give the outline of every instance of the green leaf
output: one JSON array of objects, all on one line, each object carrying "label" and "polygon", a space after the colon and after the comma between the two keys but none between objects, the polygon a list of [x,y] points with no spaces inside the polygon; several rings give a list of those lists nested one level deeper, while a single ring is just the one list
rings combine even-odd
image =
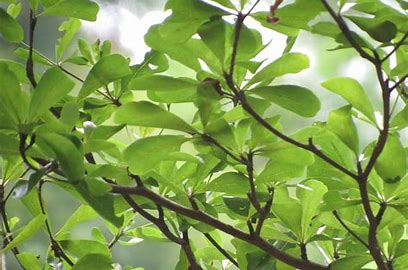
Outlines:
[{"label": "green leaf", "polygon": [[319,181],[315,180],[310,180],[302,184],[306,187],[301,189],[300,187],[298,196],[300,200],[302,208],[302,215],[301,222],[302,234],[303,240],[306,240],[311,221],[318,211],[324,195],[328,189],[324,184]]},{"label": "green leaf", "polygon": [[350,256],[348,257],[340,258],[332,263],[330,269],[333,270],[345,270],[343,269],[352,270],[361,270],[363,266],[364,266],[372,260],[369,256]]},{"label": "green leaf", "polygon": [[398,30],[396,25],[390,21],[383,21],[378,19],[352,16],[346,16],[354,23],[360,28],[369,34],[373,39],[377,41],[386,43],[391,41],[397,34]]},{"label": "green leaf", "polygon": [[67,77],[59,68],[55,67],[47,70],[43,76],[34,90],[30,105],[29,114],[29,119],[35,120],[41,116],[45,113],[56,103],[72,90],[74,86],[74,82]]},{"label": "green leaf", "polygon": [[16,19],[10,16],[7,12],[0,8],[0,32],[7,41],[17,43],[22,41],[24,37],[24,34],[23,29]]},{"label": "green leaf", "polygon": [[109,188],[110,188],[107,184],[96,179],[87,179],[86,181],[82,181],[78,183],[74,183],[73,187],[81,196],[86,203],[90,206],[102,217],[118,228],[122,226],[124,220],[123,216],[118,217],[115,213],[114,204],[114,199],[113,195],[109,193]]},{"label": "green leaf", "polygon": [[87,0],[62,0],[47,8],[38,16],[60,16],[76,18],[85,20],[90,21],[96,21],[97,15],[99,10],[99,6],[95,2]]},{"label": "green leaf", "polygon": [[26,269],[37,270],[41,270],[42,268],[42,266],[39,260],[36,255],[33,254],[28,252],[24,252],[22,253],[16,255],[16,256],[19,262]]},{"label": "green leaf", "polygon": [[320,102],[316,95],[310,90],[299,86],[293,85],[280,85],[276,86],[270,86],[255,88],[250,92],[261,97],[268,101],[276,104],[301,116],[306,117],[311,117],[315,116],[320,109]]},{"label": "green leaf", "polygon": [[56,134],[39,134],[38,139],[39,142],[50,150],[58,161],[59,165],[66,176],[69,180],[75,182],[83,180],[85,171],[84,166],[82,153],[76,147],[73,142],[66,137]]},{"label": "green leaf", "polygon": [[359,141],[357,129],[352,118],[352,107],[348,105],[335,110],[330,113],[327,122],[327,128],[334,133],[352,150],[357,156],[359,152]]},{"label": "green leaf", "polygon": [[58,62],[60,61],[63,56],[64,53],[72,41],[75,35],[79,30],[81,24],[80,20],[73,18],[69,20],[62,23],[58,29],[59,31],[64,32],[65,32],[63,36],[57,40],[56,47],[56,58]]},{"label": "green leaf", "polygon": [[91,46],[88,42],[88,41],[82,38],[79,38],[78,41],[78,48],[83,57],[86,59],[93,65],[95,64],[94,56],[93,55]]},{"label": "green leaf", "polygon": [[16,183],[15,188],[14,186],[13,198],[18,199],[20,199],[30,193],[30,192],[37,184],[42,178],[45,174],[45,169],[40,169],[31,174],[28,181],[20,180],[20,181]]},{"label": "green leaf", "polygon": [[112,265],[112,260],[108,257],[104,255],[100,254],[94,254],[90,253],[81,258],[72,268],[72,270],[111,270],[112,268],[111,263]]},{"label": "green leaf", "polygon": [[247,198],[232,197],[226,196],[224,197],[223,198],[223,203],[224,201],[226,207],[234,213],[246,217],[249,215],[250,205],[250,204]]},{"label": "green leaf", "polygon": [[[156,166],[172,152],[178,151],[180,147],[187,139],[181,136],[167,135],[162,135],[158,136],[155,136],[143,138],[136,141],[126,148],[123,153],[123,157],[126,162],[129,166],[130,171],[135,174],[140,175],[146,174],[150,171],[154,170]],[[146,153],[155,153],[152,155],[146,155]]]},{"label": "green leaf", "polygon": [[20,87],[20,84],[16,77],[12,72],[8,70],[7,65],[3,64],[0,64],[0,103],[3,111],[15,124],[22,123],[26,120],[27,112],[27,98],[23,94]]},{"label": "green leaf", "polygon": [[391,127],[399,129],[403,129],[407,127],[408,127],[408,106],[406,106],[399,112],[398,112],[392,120],[391,123]]},{"label": "green leaf", "polygon": [[13,4],[15,3],[11,4],[10,4],[7,9],[7,13],[15,19],[20,15],[22,8],[22,3]]},{"label": "green leaf", "polygon": [[90,253],[103,255],[107,257],[110,257],[110,252],[108,247],[104,244],[96,241],[90,240],[60,240],[59,243],[63,249],[65,251],[66,251],[76,257],[81,258],[85,256]]},{"label": "green leaf", "polygon": [[313,164],[314,158],[311,153],[288,144],[284,142],[278,142],[262,149],[261,150],[260,154],[269,158],[264,170],[260,174],[257,178],[257,182],[267,183],[274,182],[279,182],[303,176],[305,173],[306,166]]},{"label": "green leaf", "polygon": [[19,82],[28,84],[30,83],[26,75],[26,69],[25,65],[22,64],[14,61],[6,60],[0,60],[0,65],[4,64],[7,65],[8,70],[14,73]]},{"label": "green leaf", "polygon": [[217,93],[213,87],[218,87],[210,84],[202,84],[197,87],[197,98],[195,104],[197,106],[200,117],[201,122],[204,127],[212,120],[217,120],[220,112],[221,112],[221,106],[220,102],[221,97]]},{"label": "green leaf", "polygon": [[38,8],[40,1],[41,0],[28,0],[29,4],[31,8],[32,9],[33,9],[36,14],[38,9]]},{"label": "green leaf", "polygon": [[96,212],[89,206],[85,205],[81,205],[71,216],[63,225],[60,229],[56,234],[56,237],[61,234],[63,235],[63,233],[68,233],[75,225],[94,219],[98,216]]},{"label": "green leaf", "polygon": [[26,224],[18,235],[14,237],[14,238],[11,242],[7,244],[7,246],[0,251],[0,253],[4,253],[12,249],[13,248],[18,246],[35,235],[35,234],[44,224],[44,222],[46,218],[44,215],[39,215],[35,217],[32,220]]},{"label": "green leaf", "polygon": [[133,73],[129,67],[127,59],[122,56],[118,54],[112,54],[104,57],[96,63],[89,73],[78,95],[78,99],[82,99],[86,97],[101,87],[106,86],[111,82],[115,81]]},{"label": "green leaf", "polygon": [[200,25],[211,17],[218,15],[225,15],[222,10],[201,1],[168,0],[165,9],[172,9],[172,15],[163,23],[159,27],[159,32],[163,39],[169,42],[183,43],[196,33],[197,30]]},{"label": "green leaf", "polygon": [[227,31],[230,31],[231,34],[231,27],[221,18],[218,17],[204,24],[198,29],[198,33],[203,41],[217,57],[223,65],[225,59]]},{"label": "green leaf", "polygon": [[209,191],[225,193],[231,195],[246,195],[249,191],[249,182],[247,178],[243,175],[235,172],[227,172],[218,177],[207,184],[204,191]]},{"label": "green leaf", "polygon": [[302,207],[299,202],[296,201],[292,200],[285,202],[280,203],[280,202],[273,204],[272,209],[273,214],[281,220],[284,225],[294,233],[299,238],[301,237]]},{"label": "green leaf", "polygon": [[20,155],[19,148],[19,141],[17,137],[15,136],[8,135],[1,133],[0,134],[0,156],[7,156],[12,155],[16,156]]},{"label": "green leaf", "polygon": [[377,172],[382,178],[385,181],[391,183],[399,181],[404,177],[407,172],[407,155],[398,135],[399,134],[389,134],[387,141],[384,148],[375,165],[375,168]]},{"label": "green leaf", "polygon": [[131,235],[135,237],[147,240],[154,241],[166,242],[169,241],[163,234],[159,229],[152,227],[142,226],[144,227],[139,227],[133,230],[132,229]]},{"label": "green leaf", "polygon": [[322,83],[322,86],[332,92],[342,97],[346,100],[355,108],[361,112],[369,119],[374,123],[376,123],[374,114],[374,110],[372,105],[365,91],[358,81],[351,78],[343,77],[337,77],[339,78],[334,78]]},{"label": "green leaf", "polygon": [[247,87],[261,81],[266,81],[270,82],[276,78],[284,75],[289,74],[298,73],[303,70],[309,68],[310,64],[309,59],[306,55],[299,53],[288,53],[277,59],[255,74],[253,78],[248,82]]},{"label": "green leaf", "polygon": [[161,75],[153,75],[151,76],[147,76],[137,77],[131,80],[128,86],[130,90],[137,90],[160,91],[171,91],[182,90],[195,91],[198,84],[190,79],[182,78],[177,78]]},{"label": "green leaf", "polygon": [[154,104],[147,101],[141,101],[139,102],[131,102],[127,103],[119,108],[116,112],[114,116],[114,122],[120,124],[124,124],[147,127],[161,128],[178,130],[183,131],[189,133],[195,133],[195,129],[188,124],[180,118],[172,113]]}]

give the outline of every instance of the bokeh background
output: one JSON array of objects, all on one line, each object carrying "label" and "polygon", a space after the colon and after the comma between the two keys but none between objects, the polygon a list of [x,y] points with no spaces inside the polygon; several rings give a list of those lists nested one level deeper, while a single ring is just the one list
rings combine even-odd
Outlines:
[{"label": "bokeh background", "polygon": [[[280,78],[278,83],[287,82],[304,86],[314,90],[322,100],[322,110],[314,119],[299,118],[278,108],[272,108],[268,113],[273,114],[282,113],[282,122],[288,134],[315,121],[325,121],[330,110],[337,108],[345,104],[343,100],[322,89],[319,84],[331,77],[342,76],[348,76],[356,79],[364,85],[377,109],[381,109],[379,90],[374,74],[374,70],[367,62],[356,56],[354,50],[327,51],[337,46],[332,40],[308,33],[302,32],[295,45],[293,51],[306,53],[311,59],[311,68],[297,75],[288,75]],[[142,61],[145,53],[150,49],[144,44],[143,37],[151,25],[159,23],[171,13],[164,11],[165,0],[98,0],[101,9],[96,22],[82,22],[82,29],[78,36],[93,42],[97,39],[104,40],[108,39],[112,41],[114,50],[130,57],[133,63],[138,63]],[[178,259],[178,248],[170,243],[144,241],[133,246],[124,246],[118,245],[113,249],[115,261],[134,266],[142,267],[147,270],[166,270],[173,269]],[[51,185],[45,185],[44,195],[54,231],[58,230],[79,205],[70,195]],[[35,48],[51,59],[55,59],[54,44],[61,35],[57,27],[64,21],[60,18],[43,17],[38,20],[35,42]],[[258,56],[258,60],[268,59],[273,60],[281,54],[285,46],[286,37],[263,28],[253,20],[248,19],[247,25],[260,30],[265,44],[271,42],[269,46]],[[22,249],[32,251],[44,258],[48,244],[46,233],[38,235],[23,245]],[[9,217],[20,217],[20,224],[26,224],[30,215],[21,202],[17,200],[11,200],[8,204]],[[102,221],[96,221],[77,226],[73,233],[74,238],[81,239],[90,237],[92,227],[104,227]],[[356,121],[362,136],[359,137],[363,146],[376,138],[376,131],[360,121]],[[13,56],[13,52],[17,47],[6,43],[0,37],[0,58],[13,59],[19,60]],[[176,76],[193,77],[191,70],[173,62],[168,73]],[[6,254],[7,269],[20,269],[12,255]],[[86,77],[86,69],[79,69],[75,66],[66,65],[67,68],[82,77]],[[23,10],[20,19],[23,26],[28,27],[28,10]],[[272,1],[263,0],[256,10],[267,11]],[[182,113],[188,117],[190,108],[176,105],[175,110]],[[316,20],[329,20],[329,17],[319,16]],[[408,142],[408,136],[405,132],[403,141]],[[385,1],[391,5],[393,1]],[[397,104],[398,109],[403,104]]]}]

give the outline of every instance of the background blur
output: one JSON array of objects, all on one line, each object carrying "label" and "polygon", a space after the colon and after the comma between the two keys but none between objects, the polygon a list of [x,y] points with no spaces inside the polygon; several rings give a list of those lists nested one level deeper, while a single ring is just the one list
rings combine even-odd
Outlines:
[{"label": "background blur", "polygon": [[[334,109],[344,105],[344,101],[321,88],[320,83],[332,77],[339,76],[347,76],[355,78],[363,84],[374,104],[380,111],[379,89],[374,76],[374,70],[369,64],[357,57],[352,49],[332,52],[326,50],[337,46],[332,40],[303,32],[298,39],[293,51],[306,53],[311,58],[311,68],[297,75],[289,75],[281,78],[280,82],[284,81],[304,86],[314,90],[319,96],[322,102],[322,110],[316,118],[312,119],[299,118],[292,114],[284,112],[282,122],[288,134],[315,121],[325,121],[329,112],[329,108]],[[169,13],[163,12],[165,0],[98,0],[101,7],[97,22],[83,22],[81,31],[79,36],[93,42],[97,39],[103,40],[111,39],[114,50],[130,57],[133,63],[139,63],[149,49],[144,43],[143,38],[149,27],[163,20]],[[131,247],[117,245],[114,249],[114,260],[122,264],[143,267],[147,270],[166,270],[173,269],[178,259],[178,248],[169,243],[151,242],[143,242]],[[78,206],[77,202],[71,199],[70,195],[50,185],[45,185],[44,196],[51,219],[53,231],[57,231]],[[49,17],[41,17],[38,22],[35,40],[35,48],[50,58],[54,59],[54,45],[57,38],[61,36],[58,27],[64,19]],[[284,49],[286,37],[261,27],[256,21],[248,20],[247,26],[260,29],[265,43],[272,41],[268,48],[260,55],[258,60],[268,59],[272,60],[279,56]],[[45,233],[36,237],[25,244],[22,249],[34,251],[44,258],[48,241]],[[28,217],[31,216],[20,201],[10,200],[8,207],[9,216]],[[103,227],[101,222],[92,222],[76,227],[73,236],[78,239],[90,237],[91,227]],[[375,139],[376,131],[360,121],[356,121],[362,134],[360,137],[362,146]],[[13,51],[17,48],[0,40],[0,58],[14,59]],[[188,77],[194,75],[190,70],[174,63],[168,72],[173,75]],[[7,254],[8,269],[20,269],[13,256]],[[256,9],[265,11],[269,9],[269,5],[273,2],[264,0]],[[28,10],[24,10],[20,16],[22,24],[27,28]],[[75,66],[65,66],[82,77],[86,75],[85,70],[78,70]],[[272,108],[271,115],[281,112],[278,108]],[[403,141],[408,141],[408,137],[405,132]],[[327,20],[327,17],[320,17],[316,20]],[[180,106],[179,113],[187,108]],[[21,225],[28,221],[22,218]]]}]

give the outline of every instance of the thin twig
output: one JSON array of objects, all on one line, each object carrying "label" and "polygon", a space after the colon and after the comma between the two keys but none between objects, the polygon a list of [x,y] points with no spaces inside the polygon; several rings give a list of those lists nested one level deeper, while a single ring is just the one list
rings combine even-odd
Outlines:
[{"label": "thin twig", "polygon": [[395,46],[391,52],[384,57],[381,61],[382,62],[384,62],[389,58],[403,45],[404,45],[405,40],[408,38],[408,33],[405,33],[403,37],[401,39]]},{"label": "thin twig", "polygon": [[337,211],[336,210],[332,211],[332,212],[337,221],[341,224],[348,233],[354,237],[354,238],[368,249],[369,249],[369,247],[367,243],[361,238],[352,230],[350,229],[340,217]]},{"label": "thin twig", "polygon": [[56,257],[65,261],[68,265],[73,266],[74,264],[71,260],[65,253],[59,244],[54,237],[49,223],[47,214],[44,203],[42,197],[42,189],[44,182],[45,181],[40,180],[38,190],[38,198],[41,211],[42,214],[46,217],[44,221],[47,233],[50,239],[51,245],[51,249],[53,250],[55,257]]},{"label": "thin twig", "polygon": [[[215,239],[208,233],[203,233],[204,235],[215,248],[223,255],[234,265],[237,267],[239,267],[239,265],[237,261],[223,248],[219,245]],[[199,208],[192,194],[189,194],[189,198],[190,204],[191,204],[193,209],[198,210],[199,210]]]}]

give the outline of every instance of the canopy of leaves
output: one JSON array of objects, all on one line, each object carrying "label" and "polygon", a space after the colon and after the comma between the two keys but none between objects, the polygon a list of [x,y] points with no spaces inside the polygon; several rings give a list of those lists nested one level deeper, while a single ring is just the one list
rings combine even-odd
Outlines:
[{"label": "canopy of leaves", "polygon": [[[117,246],[137,245],[141,241],[172,242],[180,251],[175,270],[245,269],[300,270],[402,270],[408,268],[408,247],[406,227],[408,216],[408,146],[406,138],[408,123],[408,3],[403,0],[343,0],[335,1],[317,0],[273,1],[265,7],[266,1],[232,0],[168,0],[165,7],[169,15],[164,21],[151,27],[145,36],[145,42],[151,49],[140,63],[133,64],[127,56],[111,52],[117,47],[108,40],[92,42],[75,37],[83,20],[96,21],[99,9],[98,3],[88,0],[0,0],[0,41],[18,47],[15,51],[21,62],[11,56],[0,61],[0,214],[2,221],[3,253],[14,254],[21,268],[39,270],[64,269],[81,270],[140,269],[137,260],[126,266],[114,256]],[[337,46],[329,51],[354,53],[373,67],[366,72],[373,84],[340,74],[339,69],[326,72],[337,76],[321,78],[313,73],[306,84],[300,75],[316,63],[299,49],[305,33],[317,35],[324,45],[328,37]],[[35,49],[36,30],[48,16],[62,17],[60,38],[55,41],[55,61]],[[61,194],[68,195],[77,208],[59,229],[53,224],[52,205],[43,189],[49,186],[56,187]],[[287,37],[284,51],[275,59],[263,58],[270,45],[263,36],[268,30]],[[96,219],[100,226],[77,238],[74,227]],[[38,256],[28,244],[39,238],[47,242],[46,256]],[[12,217],[9,200],[21,201],[27,216]],[[79,65],[86,74],[82,80],[72,69]],[[27,32],[19,23],[28,19]],[[183,74],[174,77],[174,70],[183,70]],[[139,217],[148,221],[140,226]]]}]

